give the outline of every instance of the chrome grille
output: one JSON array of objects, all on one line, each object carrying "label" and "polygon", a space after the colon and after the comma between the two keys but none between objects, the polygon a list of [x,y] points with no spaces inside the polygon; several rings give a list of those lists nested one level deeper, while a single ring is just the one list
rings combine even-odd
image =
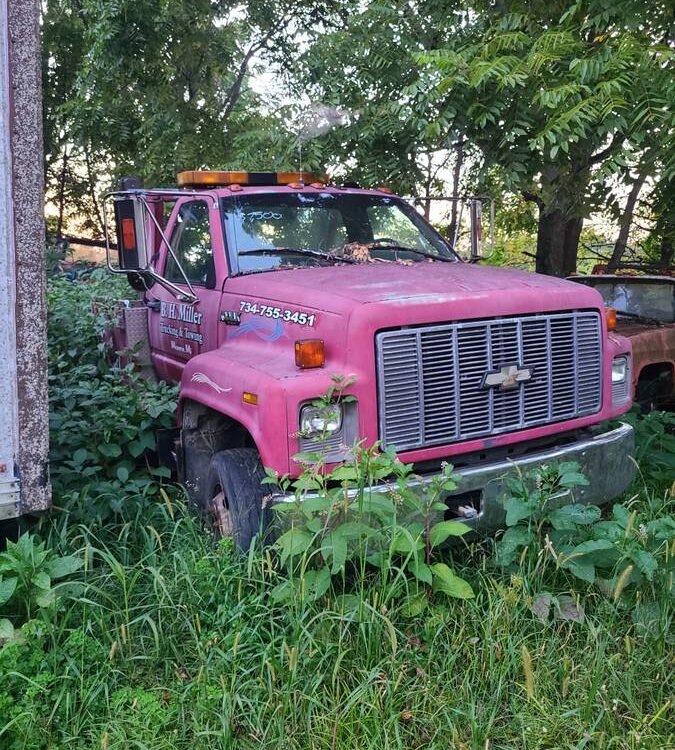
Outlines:
[{"label": "chrome grille", "polygon": [[[573,312],[446,324],[376,333],[380,437],[385,446],[392,445],[401,450],[444,444],[556,422],[597,412],[601,405],[601,322],[598,312]],[[483,386],[486,375],[512,365],[531,371],[531,379],[509,390]]]}]

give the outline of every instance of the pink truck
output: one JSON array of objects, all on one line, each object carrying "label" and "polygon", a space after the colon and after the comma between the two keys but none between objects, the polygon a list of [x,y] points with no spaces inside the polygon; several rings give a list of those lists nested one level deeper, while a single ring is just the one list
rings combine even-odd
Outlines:
[{"label": "pink truck", "polygon": [[[194,503],[212,512],[220,528],[244,549],[267,518],[269,485],[261,485],[264,466],[295,477],[303,470],[293,457],[304,450],[322,451],[329,466],[347,460],[355,441],[394,447],[402,461],[414,464],[416,475],[431,477],[450,461],[461,478],[459,489],[445,499],[448,517],[458,517],[480,530],[498,528],[504,521],[499,500],[507,474],[544,464],[576,460],[590,482],[575,493],[576,502],[604,503],[620,494],[633,479],[633,430],[624,423],[606,424],[631,408],[630,341],[609,331],[602,298],[597,291],[566,280],[463,262],[450,244],[409,203],[387,191],[325,184],[304,173],[201,172],[181,172],[176,190],[143,189],[130,180],[106,200],[114,210],[118,253],[108,241],[109,270],[127,275],[140,298],[123,304],[117,333],[119,344],[135,347],[157,378],[180,383],[176,452],[178,474]],[[319,410],[312,402],[327,391],[334,373],[354,378],[346,393],[354,397]],[[276,493],[272,503],[293,499]]]}]

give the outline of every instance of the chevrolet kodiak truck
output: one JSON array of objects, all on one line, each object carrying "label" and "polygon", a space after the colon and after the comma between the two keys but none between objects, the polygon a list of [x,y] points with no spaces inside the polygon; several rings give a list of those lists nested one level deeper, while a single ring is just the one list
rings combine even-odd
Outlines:
[{"label": "chevrolet kodiak truck", "polygon": [[[447,496],[448,517],[458,517],[479,529],[499,528],[504,514],[498,501],[506,474],[544,464],[576,460],[590,483],[575,494],[578,502],[605,503],[621,493],[633,478],[631,427],[606,423],[631,408],[631,353],[629,341],[611,332],[600,293],[566,280],[463,262],[450,244],[405,201],[387,191],[325,184],[308,174],[196,171],[179,173],[177,190],[143,189],[130,180],[106,199],[115,216],[117,258],[113,264],[111,239],[107,242],[109,270],[127,275],[140,298],[123,304],[116,334],[117,347],[134,347],[159,379],[180,383],[176,456],[179,475],[194,503],[211,512],[219,528],[245,550],[268,515],[269,485],[261,485],[264,466],[293,477],[303,470],[293,456],[303,451],[322,451],[329,467],[348,459],[355,441],[394,447],[402,461],[414,464],[416,474],[431,477],[450,461],[461,478],[457,492]],[[327,410],[312,403],[329,389],[334,374],[351,376],[350,401],[336,400]],[[294,499],[277,493],[272,503]]]}]

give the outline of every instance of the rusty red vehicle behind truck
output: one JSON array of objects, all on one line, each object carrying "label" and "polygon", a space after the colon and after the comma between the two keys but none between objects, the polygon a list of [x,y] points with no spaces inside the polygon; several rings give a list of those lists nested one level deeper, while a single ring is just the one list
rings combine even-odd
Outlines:
[{"label": "rusty red vehicle behind truck", "polygon": [[[128,344],[147,349],[149,366],[157,377],[180,384],[177,449],[179,475],[195,504],[210,510],[243,549],[260,528],[267,485],[261,486],[264,466],[293,477],[303,470],[295,455],[309,448],[322,451],[329,467],[349,459],[355,441],[393,447],[402,461],[414,464],[417,474],[430,478],[451,461],[461,479],[458,490],[444,498],[449,513],[481,529],[494,529],[504,521],[499,500],[507,474],[543,464],[576,460],[590,482],[576,493],[575,501],[604,503],[620,494],[633,478],[631,426],[607,422],[631,408],[630,341],[609,330],[603,300],[597,291],[566,280],[463,262],[451,246],[409,203],[387,191],[325,184],[304,173],[181,172],[175,190],[148,190],[129,184],[107,198],[114,208],[118,255],[110,270],[127,274],[140,296],[122,306],[120,329]],[[312,403],[328,390],[335,373],[353,379],[345,393],[353,397],[320,409]],[[274,503],[291,498],[276,493]]]},{"label": "rusty red vehicle behind truck", "polygon": [[614,309],[617,320],[615,330],[630,339],[632,346],[632,359],[631,378],[635,400],[645,409],[658,408],[675,409],[675,277],[634,274],[601,274],[573,277],[573,280],[591,287],[600,292],[607,307]]}]

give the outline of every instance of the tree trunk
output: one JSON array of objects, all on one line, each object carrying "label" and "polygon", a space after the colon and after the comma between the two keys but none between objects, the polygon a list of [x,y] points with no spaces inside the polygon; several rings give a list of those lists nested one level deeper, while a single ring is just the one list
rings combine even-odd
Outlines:
[{"label": "tree trunk", "polygon": [[423,203],[424,218],[428,221],[430,220],[431,198],[431,189],[433,176],[432,173],[432,154],[430,152],[426,154],[427,160],[425,180],[424,188],[425,192]]},{"label": "tree trunk", "polygon": [[58,215],[56,235],[57,240],[61,238],[63,229],[65,208],[65,192],[68,163],[69,154],[67,145],[64,145],[64,148],[61,168],[59,180],[58,197]]},{"label": "tree trunk", "polygon": [[[452,186],[452,195],[457,196],[459,192],[461,173],[464,157],[464,144],[463,135],[461,135],[456,147],[455,161],[453,169]],[[451,208],[451,220],[448,235],[454,243],[455,234],[457,229],[458,213],[458,202],[453,200]]]},{"label": "tree trunk", "polygon": [[615,272],[627,247],[629,233],[632,222],[635,209],[640,191],[646,179],[647,175],[646,171],[639,173],[633,184],[627,199],[619,224],[619,234],[613,249],[612,255],[607,267],[607,272],[611,274]]},{"label": "tree trunk", "polygon": [[669,269],[675,259],[675,244],[672,236],[665,235],[662,239],[660,249],[659,267],[665,270]]},{"label": "tree trunk", "polygon": [[536,260],[536,272],[561,277],[569,276],[576,271],[578,244],[583,222],[583,217],[569,217],[559,210],[546,211],[545,207],[540,207],[538,223]]}]

